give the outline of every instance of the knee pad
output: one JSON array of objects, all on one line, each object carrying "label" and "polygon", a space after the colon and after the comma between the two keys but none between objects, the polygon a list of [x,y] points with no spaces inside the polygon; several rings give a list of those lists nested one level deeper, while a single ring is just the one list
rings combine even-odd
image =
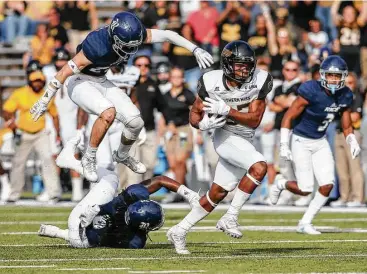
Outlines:
[{"label": "knee pad", "polygon": [[123,135],[128,139],[132,140],[136,140],[138,137],[142,128],[144,127],[144,122],[141,117],[140,115],[132,117],[125,117],[117,112],[116,118],[124,124]]}]

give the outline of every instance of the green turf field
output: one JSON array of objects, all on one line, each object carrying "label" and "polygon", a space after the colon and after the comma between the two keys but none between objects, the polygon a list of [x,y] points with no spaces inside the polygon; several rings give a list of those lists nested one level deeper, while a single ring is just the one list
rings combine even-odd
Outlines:
[{"label": "green turf field", "polygon": [[330,232],[317,236],[300,235],[293,232],[273,232],[279,230],[293,230],[302,213],[258,213],[242,212],[240,222],[245,230],[242,240],[233,240],[224,234],[213,229],[222,211],[217,211],[200,223],[200,229],[189,234],[188,247],[193,254],[186,256],[178,256],[167,242],[165,235],[167,228],[178,222],[188,210],[166,210],[166,222],[162,230],[150,234],[152,240],[144,250],[132,250],[97,248],[91,249],[73,249],[68,247],[63,240],[38,237],[36,233],[40,223],[55,224],[65,229],[70,208],[48,208],[14,207],[2,206],[0,210],[0,273],[56,273],[69,272],[85,273],[89,272],[98,273],[258,273],[300,273],[323,272],[367,272],[367,233],[358,231],[367,231],[367,214],[347,213],[321,213],[314,224]]}]

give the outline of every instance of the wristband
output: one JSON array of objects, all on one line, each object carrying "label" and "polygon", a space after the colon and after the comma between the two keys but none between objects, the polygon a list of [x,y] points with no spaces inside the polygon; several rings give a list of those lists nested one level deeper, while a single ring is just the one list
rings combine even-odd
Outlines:
[{"label": "wristband", "polygon": [[80,71],[78,67],[74,61],[72,60],[70,60],[69,59],[68,64],[70,68],[73,72],[75,74],[80,73]]}]

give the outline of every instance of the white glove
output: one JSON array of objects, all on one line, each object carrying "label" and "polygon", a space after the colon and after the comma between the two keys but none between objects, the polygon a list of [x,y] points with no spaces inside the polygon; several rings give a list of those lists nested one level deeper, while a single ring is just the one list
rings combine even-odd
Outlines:
[{"label": "white glove", "polygon": [[280,146],[280,158],[281,158],[286,161],[291,161],[292,159],[292,154],[289,147],[288,143],[281,143]]},{"label": "white glove", "polygon": [[226,117],[224,116],[217,117],[219,116],[214,114],[210,118],[207,113],[205,113],[203,118],[199,123],[199,129],[203,131],[216,128],[220,128],[224,126],[226,122]]},{"label": "white glove", "polygon": [[198,63],[200,68],[203,69],[210,67],[214,62],[213,57],[206,51],[198,47],[196,47],[193,52],[193,53],[196,58],[197,63]]},{"label": "white glove", "polygon": [[85,149],[85,128],[83,125],[83,127],[77,130],[77,136],[79,139],[80,140],[78,144],[77,145],[77,149],[78,147],[79,151],[83,152]]},{"label": "white glove", "polygon": [[203,110],[211,114],[216,114],[224,116],[226,116],[229,114],[230,108],[220,97],[217,97],[217,100],[212,99],[208,97],[206,97],[203,103],[204,105],[204,106]]},{"label": "white glove", "polygon": [[346,142],[349,144],[352,157],[352,159],[354,159],[358,156],[361,151],[361,149],[356,138],[354,134],[349,134],[346,138]]},{"label": "white glove", "polygon": [[37,101],[31,108],[30,111],[31,116],[32,114],[32,118],[35,122],[36,121],[47,111],[47,108],[48,102],[45,101],[42,96],[42,98]]},{"label": "white glove", "polygon": [[93,221],[93,219],[97,216],[100,211],[100,207],[98,205],[94,205],[92,206],[88,205],[84,211],[80,216],[79,218],[80,220],[81,227],[85,228],[89,226]]},{"label": "white glove", "polygon": [[146,130],[144,126],[142,129],[143,130],[141,130],[137,140],[137,145],[140,146],[146,141],[147,137]]}]

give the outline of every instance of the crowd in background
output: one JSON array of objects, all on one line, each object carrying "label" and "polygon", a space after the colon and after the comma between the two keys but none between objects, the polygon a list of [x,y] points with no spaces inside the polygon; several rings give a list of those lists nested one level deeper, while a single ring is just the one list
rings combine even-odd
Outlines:
[{"label": "crowd in background", "polygon": [[[334,151],[337,170],[336,176],[339,187],[335,189],[333,198],[341,197],[330,205],[335,206],[365,206],[365,183],[367,176],[367,115],[363,115],[367,108],[365,92],[367,84],[367,1],[272,1],[265,2],[249,1],[121,1],[121,8],[115,12],[126,10],[135,13],[147,28],[157,28],[175,31],[211,53],[216,62],[211,69],[219,69],[221,49],[229,42],[235,40],[246,40],[256,52],[258,67],[269,71],[274,79],[274,89],[268,96],[266,113],[254,139],[255,144],[268,160],[267,184],[272,184],[278,171],[277,158],[278,134],[282,117],[296,96],[298,86],[306,80],[319,78],[318,70],[321,61],[328,55],[337,54],[346,60],[350,72],[345,84],[355,93],[352,115],[353,126],[362,144],[362,156],[352,160],[340,129],[339,120],[329,126],[327,137]],[[189,109],[195,98],[197,80],[202,74],[192,53],[180,47],[166,43],[158,45],[144,45],[129,63],[139,69],[140,77],[129,94],[140,108],[145,123],[146,137],[132,150],[149,169],[145,177],[138,176],[120,167],[121,181],[131,184],[156,174],[166,173],[194,189],[207,188],[211,180],[217,157],[211,145],[210,133],[197,131],[190,128],[188,120]],[[25,69],[31,60],[38,60],[42,67],[55,63],[55,49],[64,48],[74,55],[77,46],[90,31],[98,28],[100,23],[95,3],[91,1],[6,1],[0,6],[1,42],[3,47],[14,47],[22,37],[29,36],[29,50],[22,56]],[[266,188],[262,187],[253,198],[253,202],[265,202]],[[295,205],[307,205],[311,196],[295,201]],[[155,63],[151,61],[158,56],[168,57],[166,62]],[[164,201],[169,203],[178,199],[175,195],[167,195]],[[293,203],[294,197],[285,197],[283,203]],[[17,121],[12,125],[6,124],[16,134]],[[61,196],[61,188],[54,187],[55,196]],[[34,73],[27,76],[39,79],[43,77]],[[0,181],[8,175],[1,170]],[[118,74],[122,68],[113,68]],[[108,18],[104,18],[103,23],[109,23]]]}]

